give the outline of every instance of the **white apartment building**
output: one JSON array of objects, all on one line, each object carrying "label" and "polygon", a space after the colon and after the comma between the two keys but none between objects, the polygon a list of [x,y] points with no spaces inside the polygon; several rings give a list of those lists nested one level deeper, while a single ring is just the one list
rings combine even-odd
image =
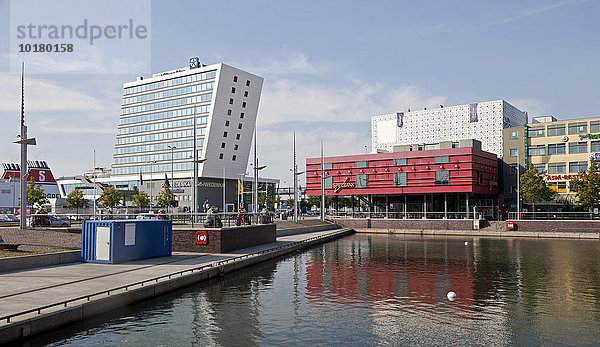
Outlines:
[{"label": "white apartment building", "polygon": [[503,152],[503,129],[527,124],[527,114],[503,100],[491,101],[428,109],[373,116],[371,120],[372,126],[372,151],[392,151],[394,145],[414,145],[412,150],[425,149],[437,149],[441,141],[452,141],[458,143],[459,140],[472,139],[479,140],[482,144],[482,150],[494,153],[501,157]]}]

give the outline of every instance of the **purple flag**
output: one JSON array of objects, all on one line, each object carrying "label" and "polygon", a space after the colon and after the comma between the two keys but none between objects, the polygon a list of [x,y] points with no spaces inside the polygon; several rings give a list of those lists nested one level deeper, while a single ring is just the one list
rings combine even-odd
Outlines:
[{"label": "purple flag", "polygon": [[404,113],[402,112],[398,113],[397,114],[397,127],[402,128],[403,126],[403,117]]},{"label": "purple flag", "polygon": [[469,111],[470,123],[477,122],[478,122],[477,105],[479,104],[475,103],[471,103],[470,105],[469,103]]}]

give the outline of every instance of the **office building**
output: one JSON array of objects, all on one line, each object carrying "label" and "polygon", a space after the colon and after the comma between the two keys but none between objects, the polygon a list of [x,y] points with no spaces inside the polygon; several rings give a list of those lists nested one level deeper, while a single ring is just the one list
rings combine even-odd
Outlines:
[{"label": "office building", "polygon": [[372,152],[384,151],[392,152],[395,145],[411,145],[411,150],[421,150],[438,149],[441,142],[452,141],[456,147],[461,139],[474,139],[481,142],[482,150],[501,156],[503,145],[503,129],[512,127],[521,126],[527,123],[527,114],[503,100],[491,101],[428,109],[374,116],[371,118],[372,130]]}]

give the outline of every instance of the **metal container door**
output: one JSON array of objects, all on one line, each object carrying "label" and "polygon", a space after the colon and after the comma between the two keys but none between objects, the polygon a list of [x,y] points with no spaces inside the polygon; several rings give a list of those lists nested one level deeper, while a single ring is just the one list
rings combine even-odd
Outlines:
[{"label": "metal container door", "polygon": [[99,227],[99,225],[96,229],[96,260],[109,261],[110,249],[110,227]]}]

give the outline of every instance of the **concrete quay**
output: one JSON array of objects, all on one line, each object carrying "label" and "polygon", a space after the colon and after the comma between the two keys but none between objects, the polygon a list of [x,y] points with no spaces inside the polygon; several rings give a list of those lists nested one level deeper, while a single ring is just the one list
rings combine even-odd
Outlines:
[{"label": "concrete quay", "polygon": [[353,229],[339,229],[320,231],[278,237],[276,242],[221,254],[177,253],[170,257],[156,258],[119,264],[74,263],[0,273],[0,343],[10,342],[64,325],[76,322],[106,311],[147,299],[254,264],[353,233]]}]

